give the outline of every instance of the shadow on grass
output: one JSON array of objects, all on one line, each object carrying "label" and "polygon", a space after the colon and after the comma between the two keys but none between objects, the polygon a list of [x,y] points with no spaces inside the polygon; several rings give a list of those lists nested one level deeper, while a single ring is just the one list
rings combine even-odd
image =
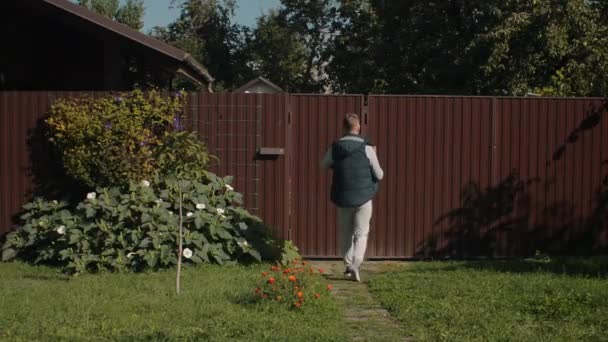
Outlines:
[{"label": "shadow on grass", "polygon": [[67,282],[73,279],[65,275],[60,274],[50,275],[38,275],[28,274],[30,275],[25,275],[21,278],[28,280],[43,281],[60,281]]},{"label": "shadow on grass", "polygon": [[260,302],[259,298],[256,298],[253,290],[251,292],[235,294],[230,296],[229,300],[233,303],[239,305],[243,306],[247,308],[254,308],[259,307],[260,303]]},{"label": "shadow on grass", "polygon": [[558,275],[576,276],[608,279],[608,256],[586,257],[575,257],[567,258],[563,257],[555,258],[551,258],[543,256],[536,258],[525,259],[491,260],[465,261],[439,263],[439,266],[426,268],[424,267],[417,267],[412,271],[424,273],[428,272],[447,271],[469,270],[482,271],[490,271],[521,274],[526,273],[548,273]]}]

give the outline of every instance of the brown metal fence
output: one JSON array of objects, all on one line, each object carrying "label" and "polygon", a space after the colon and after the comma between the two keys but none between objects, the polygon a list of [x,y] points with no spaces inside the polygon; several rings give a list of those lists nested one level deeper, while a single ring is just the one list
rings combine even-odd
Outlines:
[{"label": "brown metal fence", "polygon": [[[369,134],[378,147],[379,158],[387,175],[376,202],[370,246],[370,255],[378,257],[470,255],[475,256],[488,254],[502,256],[531,254],[536,250],[578,254],[604,250],[608,247],[608,227],[592,226],[589,217],[596,205],[594,197],[608,168],[602,169],[602,162],[608,158],[608,121],[603,119],[600,126],[580,134],[579,140],[569,145],[560,160],[553,160],[554,153],[587,116],[602,108],[603,102],[598,99],[508,98],[476,97],[370,96],[369,101]],[[513,214],[493,222],[485,222],[484,203],[464,207],[455,223],[445,219],[446,215],[463,207],[461,193],[469,183],[477,184],[480,189],[497,188],[515,169],[523,180],[534,180],[518,198]],[[515,223],[508,229],[497,229],[495,235],[486,233],[488,229],[506,221]],[[463,231],[468,225],[480,228],[468,236]],[[479,197],[479,201],[490,201],[489,197]]]},{"label": "brown metal fence", "polygon": [[[577,140],[570,134],[586,116],[602,106],[601,99],[515,98],[428,96],[385,96],[274,94],[194,93],[188,95],[186,111],[189,124],[219,159],[211,168],[215,173],[235,176],[234,187],[244,194],[246,206],[272,226],[283,236],[293,240],[304,255],[314,257],[334,257],[338,255],[335,207],[329,202],[330,173],[320,169],[319,162],[331,142],[341,135],[341,122],[344,112],[362,113],[364,131],[376,145],[386,176],[375,202],[368,256],[397,258],[438,256],[525,255],[537,249],[572,254],[605,251],[608,246],[608,230],[606,226],[593,225],[589,218],[596,208],[594,197],[608,168],[601,162],[608,159],[608,120],[602,120],[599,127],[580,133]],[[54,99],[67,96],[82,96],[82,93],[0,92],[0,234],[14,228],[11,219],[31,196],[32,185],[30,136]],[[512,170],[517,170],[523,180],[535,179],[517,199],[514,213],[489,223],[483,216],[487,199],[479,196],[475,206],[462,206],[461,193],[471,183],[481,188],[500,189]],[[561,160],[553,160],[554,153],[570,137],[577,142],[568,144]],[[39,155],[33,154],[36,165],[52,162]],[[509,229],[489,230],[513,222]],[[261,148],[270,148],[271,154],[259,153]],[[445,219],[457,209],[456,219]]]}]

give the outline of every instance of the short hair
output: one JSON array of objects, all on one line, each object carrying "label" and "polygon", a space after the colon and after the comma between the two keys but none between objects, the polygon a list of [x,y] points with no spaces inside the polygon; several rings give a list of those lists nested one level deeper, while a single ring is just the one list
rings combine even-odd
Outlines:
[{"label": "short hair", "polygon": [[347,131],[351,131],[358,125],[360,125],[360,119],[358,114],[352,113],[346,113],[343,122],[343,128]]}]

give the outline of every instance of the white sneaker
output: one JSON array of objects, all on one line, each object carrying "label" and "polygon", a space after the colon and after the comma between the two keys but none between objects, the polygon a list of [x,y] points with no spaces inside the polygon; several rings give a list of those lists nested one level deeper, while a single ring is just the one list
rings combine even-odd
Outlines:
[{"label": "white sneaker", "polygon": [[345,271],[344,272],[344,277],[347,279],[352,279],[353,277],[354,269],[349,266],[347,266]]},{"label": "white sneaker", "polygon": [[359,282],[361,281],[360,278],[360,273],[359,269],[354,268],[350,267],[347,267],[346,271],[344,273],[345,278],[351,280]]},{"label": "white sneaker", "polygon": [[359,269],[354,269],[352,278],[353,278],[354,281],[359,282],[361,281],[360,277],[360,273]]}]

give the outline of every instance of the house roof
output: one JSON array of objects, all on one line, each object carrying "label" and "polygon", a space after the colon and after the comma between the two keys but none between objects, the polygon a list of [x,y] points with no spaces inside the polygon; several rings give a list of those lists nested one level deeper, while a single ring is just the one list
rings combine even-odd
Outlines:
[{"label": "house roof", "polygon": [[152,50],[178,62],[186,70],[177,70],[198,81],[204,80],[210,84],[215,80],[205,67],[199,63],[188,53],[125,25],[117,22],[100,14],[91,11],[84,7],[67,0],[36,0],[35,2],[50,6],[68,14],[82,19],[89,24],[123,37],[139,45]]},{"label": "house roof", "polygon": [[260,76],[250,81],[236,89],[235,92],[243,92],[258,82],[263,83],[274,89],[278,92],[284,92],[284,90],[280,87],[269,80],[265,78]]}]

